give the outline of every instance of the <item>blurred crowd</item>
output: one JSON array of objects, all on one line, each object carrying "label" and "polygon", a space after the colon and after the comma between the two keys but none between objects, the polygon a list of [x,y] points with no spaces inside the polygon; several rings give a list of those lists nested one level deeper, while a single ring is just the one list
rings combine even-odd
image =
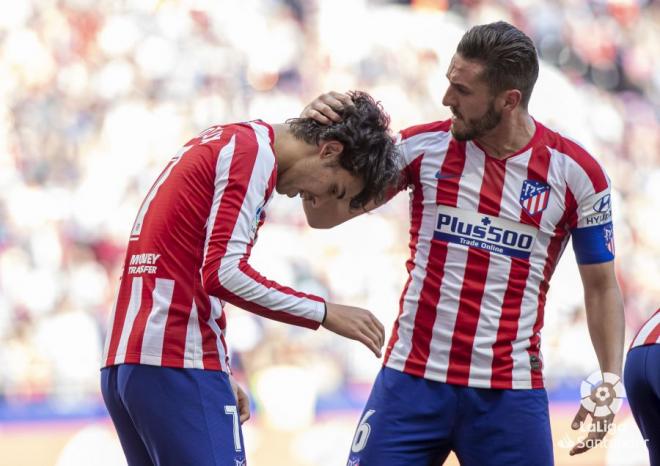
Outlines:
[{"label": "blurred crowd", "polygon": [[[361,89],[371,92],[391,114],[394,129],[448,117],[440,102],[446,85],[444,73],[458,41],[469,25],[503,19],[518,25],[534,39],[543,62],[530,110],[539,121],[579,141],[603,163],[613,181],[618,274],[625,300],[629,335],[660,303],[660,11],[660,4],[641,0],[452,1],[280,0],[204,1],[146,0],[29,0],[5,3],[0,20],[0,217],[0,405],[52,400],[63,406],[98,397],[98,373],[107,318],[116,292],[125,245],[138,205],[163,166],[185,141],[212,124],[259,118],[275,123],[298,115],[307,102],[323,91]],[[278,199],[272,203],[252,259],[254,266],[271,279],[345,303],[370,308],[390,328],[396,315],[408,251],[408,208],[406,195],[399,195],[386,207],[330,231],[307,229],[298,200]],[[317,333],[267,321],[230,307],[228,333],[234,368],[249,386],[259,407],[272,424],[283,427],[309,422],[320,399],[331,408],[344,407],[375,374],[380,362],[356,343],[341,340],[322,330]],[[565,256],[554,278],[547,308],[543,345],[549,386],[568,376],[584,377],[597,368],[587,331],[574,259]],[[297,415],[277,410],[294,402],[306,408]]]}]

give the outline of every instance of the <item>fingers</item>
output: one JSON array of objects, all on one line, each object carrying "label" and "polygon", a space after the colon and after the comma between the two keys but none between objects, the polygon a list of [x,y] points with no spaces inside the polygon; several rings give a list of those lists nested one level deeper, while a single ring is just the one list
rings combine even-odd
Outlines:
[{"label": "fingers", "polygon": [[568,454],[572,456],[583,453],[591,449],[596,447],[602,443],[604,438],[609,431],[611,427],[614,415],[610,415],[606,417],[597,417],[592,419],[592,424],[590,430],[590,432],[586,438],[575,445]]},{"label": "fingers", "polygon": [[309,106],[302,112],[301,117],[306,118],[311,118],[318,122],[322,124],[328,125],[332,123],[333,121],[325,116],[320,112]]},{"label": "fingers", "polygon": [[[341,116],[337,113],[335,111],[332,106],[320,101],[316,100],[310,104],[311,108],[312,116],[310,117],[314,118],[314,115],[319,115],[326,119],[333,120],[329,122],[341,122]],[[339,111],[342,107],[337,108]],[[320,122],[322,121],[316,120]]]},{"label": "fingers", "polygon": [[586,419],[588,412],[585,407],[581,405],[571,424],[571,429],[575,430],[579,429]]},{"label": "fingers", "polygon": [[381,352],[380,348],[372,338],[364,332],[360,332],[355,338],[369,348],[373,352],[376,357],[381,358]]},{"label": "fingers", "polygon": [[323,124],[328,124],[341,121],[341,117],[337,112],[348,106],[352,106],[353,102],[348,95],[333,91],[319,96],[306,107],[300,115],[304,118],[311,118]]},{"label": "fingers", "polygon": [[239,388],[239,399],[238,397],[239,415],[240,423],[242,424],[250,418],[250,412],[249,399],[247,395],[243,390]]},{"label": "fingers", "polygon": [[377,332],[379,335],[379,348],[383,346],[385,342],[385,329],[382,323],[372,314],[371,313],[371,318],[372,322],[375,327]]},{"label": "fingers", "polygon": [[572,456],[583,453],[597,446],[602,442],[606,432],[601,433],[591,433],[583,440],[578,443],[570,450],[569,455]]},{"label": "fingers", "polygon": [[381,352],[384,342],[384,327],[372,313],[366,310],[362,310],[361,314],[359,317],[360,322],[357,326],[358,330],[365,334],[376,349],[374,353],[377,357],[381,358]]}]

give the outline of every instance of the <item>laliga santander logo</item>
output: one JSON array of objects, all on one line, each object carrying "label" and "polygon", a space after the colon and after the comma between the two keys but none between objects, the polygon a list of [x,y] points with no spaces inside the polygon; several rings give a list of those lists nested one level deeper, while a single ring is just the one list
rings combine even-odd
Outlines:
[{"label": "laliga santander logo", "polygon": [[583,380],[580,388],[581,400],[581,406],[585,408],[592,416],[598,418],[616,414],[620,409],[623,403],[625,396],[625,391],[620,379],[616,374],[609,373],[593,372],[587,379]]},{"label": "laliga santander logo", "polygon": [[[572,428],[589,431],[590,436],[582,440],[578,444],[566,434],[558,442],[559,447],[569,449],[582,444],[590,445],[589,448],[597,446],[607,447],[608,443],[607,439],[599,438],[590,438],[592,434],[601,433],[603,434],[617,429],[617,425],[612,420],[621,407],[625,396],[625,390],[619,376],[609,373],[594,372],[582,382],[580,387],[581,401],[580,411],[584,413],[581,421],[577,420],[581,413],[573,421]],[[592,423],[588,426],[582,423],[588,412],[592,417]]]}]

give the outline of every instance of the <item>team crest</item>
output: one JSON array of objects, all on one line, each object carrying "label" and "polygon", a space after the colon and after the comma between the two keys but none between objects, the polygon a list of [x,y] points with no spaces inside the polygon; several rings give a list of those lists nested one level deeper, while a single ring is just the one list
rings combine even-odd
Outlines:
[{"label": "team crest", "polygon": [[613,231],[613,225],[610,223],[609,225],[605,225],[603,229],[604,238],[606,246],[611,254],[615,254],[614,236]]},{"label": "team crest", "polygon": [[347,464],[347,466],[358,466],[360,465],[360,461],[359,458],[349,458]]},{"label": "team crest", "polygon": [[523,182],[520,198],[520,204],[527,213],[532,216],[541,212],[547,207],[550,194],[550,186],[544,183],[537,181],[528,179]]},{"label": "team crest", "polygon": [[241,458],[241,459],[236,458],[234,459],[235,463],[235,466],[246,466],[246,462],[245,458]]}]

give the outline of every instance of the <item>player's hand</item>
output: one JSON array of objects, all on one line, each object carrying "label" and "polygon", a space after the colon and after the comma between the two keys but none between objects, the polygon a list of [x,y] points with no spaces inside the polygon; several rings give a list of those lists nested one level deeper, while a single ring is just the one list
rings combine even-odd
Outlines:
[{"label": "player's hand", "polygon": [[332,91],[321,95],[314,100],[304,108],[301,114],[301,118],[311,118],[322,124],[329,124],[341,121],[341,116],[335,111],[340,111],[346,106],[352,106],[353,103],[350,97],[346,94]]},{"label": "player's hand", "polygon": [[577,443],[570,451],[571,456],[583,453],[597,446],[601,443],[613,424],[614,414],[610,414],[602,417],[596,416],[591,413],[581,405],[578,412],[574,418],[571,425],[573,430],[578,430],[585,421],[588,415],[591,415],[592,420],[589,432],[586,438]]},{"label": "player's hand", "polygon": [[235,380],[231,375],[230,377],[230,381],[233,393],[237,401],[240,423],[242,424],[250,418],[250,407],[249,398],[246,392],[242,388]]},{"label": "player's hand", "polygon": [[380,321],[370,312],[365,309],[349,306],[327,303],[327,312],[325,321],[323,325],[325,328],[337,334],[347,338],[359,341],[369,348],[377,357],[381,358],[381,349],[384,343],[384,328]]}]

